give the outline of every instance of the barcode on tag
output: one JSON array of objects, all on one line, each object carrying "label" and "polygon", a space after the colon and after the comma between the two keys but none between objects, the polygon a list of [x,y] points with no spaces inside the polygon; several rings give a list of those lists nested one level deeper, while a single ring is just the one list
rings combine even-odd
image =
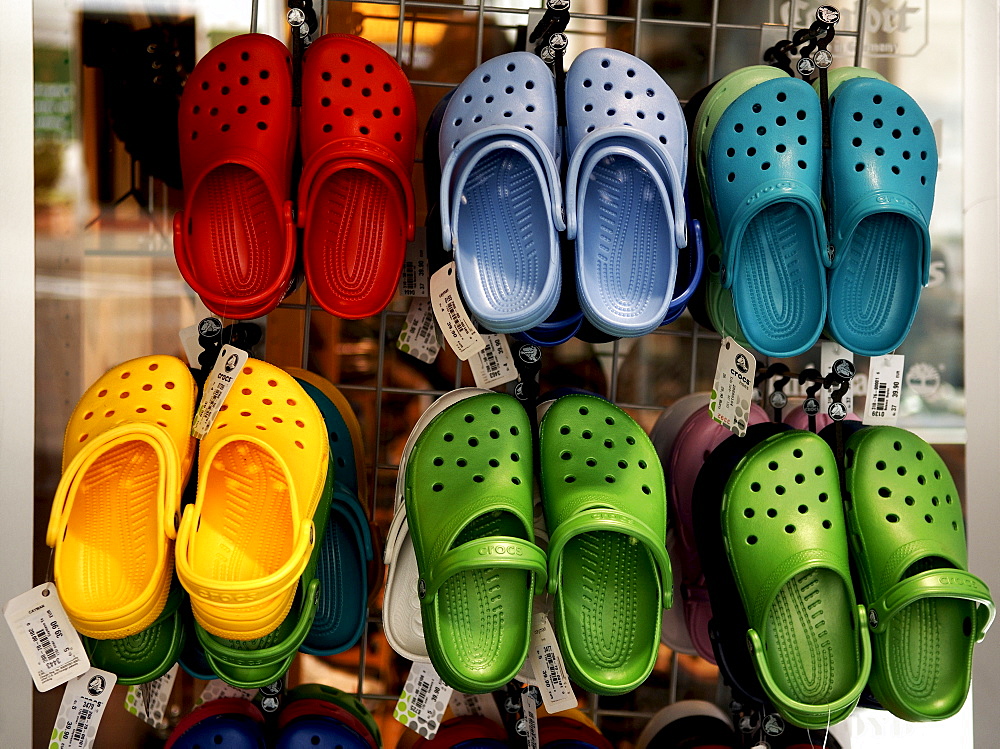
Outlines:
[{"label": "barcode on tag", "polygon": [[442,718],[448,706],[453,689],[441,679],[430,664],[416,663],[412,667],[394,711],[394,718],[402,724],[415,731],[425,738],[432,739],[436,734],[440,726]]},{"label": "barcode on tag", "polygon": [[92,667],[85,673],[68,682],[53,729],[49,749],[88,749],[93,745],[103,713],[117,679],[115,674]]},{"label": "barcode on tag", "polygon": [[[854,353],[835,342],[825,341],[821,343],[821,361],[820,372],[825,376],[833,370],[834,363],[839,359],[845,359],[850,362],[854,363]],[[830,391],[824,387],[819,394],[821,413],[827,413],[831,402]],[[853,384],[843,396],[841,400],[849,414],[853,411]]]},{"label": "barcode on tag", "polygon": [[416,241],[408,243],[400,279],[399,291],[402,296],[419,297],[425,297],[429,296],[428,279],[428,266],[425,243],[419,234],[425,230],[420,227]]},{"label": "barcode on tag", "polygon": [[454,262],[450,262],[432,275],[430,283],[430,296],[435,317],[447,343],[461,360],[465,361],[485,347],[486,343],[482,336],[477,332],[462,303],[457,288],[457,280]]},{"label": "barcode on tag", "polygon": [[455,716],[482,716],[502,725],[502,719],[498,708],[492,694],[467,694],[456,691],[452,695],[449,704]]},{"label": "barcode on tag", "polygon": [[878,357],[872,357],[870,363],[867,400],[863,422],[867,425],[895,425],[898,417],[902,388],[904,361],[904,355],[887,355]]},{"label": "barcode on tag", "polygon": [[191,435],[200,439],[207,434],[220,410],[227,395],[243,368],[249,357],[248,352],[233,346],[225,345],[222,349],[215,364],[205,384],[202,399],[195,417]]},{"label": "barcode on tag", "polygon": [[534,682],[539,689],[546,709],[550,714],[577,707],[578,702],[571,685],[562,655],[546,614],[542,612],[537,612],[533,615],[531,644],[529,654],[534,675]]},{"label": "barcode on tag", "polygon": [[506,337],[502,335],[490,333],[483,335],[486,345],[470,362],[476,386],[482,388],[491,388],[518,379],[518,373]]},{"label": "barcode on tag", "polygon": [[8,601],[4,608],[4,615],[38,690],[43,692],[65,683],[88,671],[90,663],[78,634],[73,627],[60,601],[54,583],[45,583]]},{"label": "barcode on tag", "polygon": [[427,363],[434,362],[443,344],[443,339],[428,299],[419,297],[413,299],[397,341],[397,349]]},{"label": "barcode on tag", "polygon": [[753,390],[753,381],[756,369],[756,361],[752,353],[738,344],[732,337],[726,337],[721,343],[719,358],[709,406],[711,415],[715,421],[741,437],[746,434]]},{"label": "barcode on tag", "polygon": [[125,703],[126,711],[134,715],[155,728],[167,727],[167,707],[179,667],[176,663],[166,674],[152,681],[130,687],[127,693]]},{"label": "barcode on tag", "polygon": [[539,689],[535,686],[525,686],[521,695],[521,703],[523,716],[516,725],[516,733],[524,739],[528,749],[539,749],[540,744],[539,740],[537,710],[539,699]]}]

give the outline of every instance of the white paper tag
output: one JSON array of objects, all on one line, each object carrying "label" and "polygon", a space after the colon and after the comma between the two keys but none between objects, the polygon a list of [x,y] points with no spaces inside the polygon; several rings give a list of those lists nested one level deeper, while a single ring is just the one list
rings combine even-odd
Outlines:
[{"label": "white paper tag", "polygon": [[865,413],[862,422],[867,425],[895,425],[898,417],[904,367],[904,355],[886,355],[878,357],[871,357]]},{"label": "white paper tag", "polygon": [[483,336],[487,345],[473,357],[469,361],[477,387],[489,389],[517,379],[518,375],[506,336],[498,334],[488,333]]},{"label": "white paper tag", "polygon": [[199,366],[198,359],[203,349],[199,342],[199,325],[195,324],[178,330],[178,333],[185,355],[187,362],[190,367],[195,367]]},{"label": "white paper tag", "polygon": [[534,682],[540,691],[546,710],[551,714],[578,707],[578,702],[571,686],[570,681],[559,646],[546,614],[538,611],[533,617],[531,641],[528,658],[531,662],[534,674]]},{"label": "white paper tag", "polygon": [[450,262],[432,275],[430,282],[430,296],[434,314],[448,344],[452,348],[459,359],[465,361],[485,347],[486,342],[476,330],[464,307],[457,289],[457,279],[454,262]]},{"label": "white paper tag", "polygon": [[221,698],[237,698],[252,701],[258,694],[259,689],[244,689],[230,685],[220,679],[215,679],[208,682],[195,702],[196,706]]},{"label": "white paper tag", "polygon": [[457,717],[466,716],[482,716],[503,726],[501,715],[492,694],[480,694],[472,695],[454,691],[449,702],[452,711]]},{"label": "white paper tag", "polygon": [[538,688],[534,686],[527,686],[521,693],[522,718],[517,723],[515,727],[516,733],[524,738],[528,749],[539,749],[540,744],[538,730],[537,707]]},{"label": "white paper tag", "polygon": [[115,674],[95,668],[91,668],[83,674],[76,677],[67,684],[47,749],[88,749],[94,744],[103,713],[117,680]]},{"label": "white paper tag", "polygon": [[399,291],[402,296],[417,297],[429,297],[428,279],[429,271],[426,252],[426,244],[419,235],[415,241],[407,244],[406,253],[400,278]]},{"label": "white paper tag", "polygon": [[437,324],[429,299],[416,297],[412,300],[406,319],[397,340],[397,349],[429,364],[434,362],[443,344],[443,336]]},{"label": "white paper tag", "polygon": [[249,357],[248,352],[233,346],[224,345],[205,384],[202,399],[195,417],[191,436],[201,439],[208,433],[225,399]]},{"label": "white paper tag", "polygon": [[167,713],[167,707],[179,667],[176,663],[166,674],[152,681],[130,687],[126,695],[125,706],[126,711],[134,715],[155,728],[165,728],[168,724],[166,717]]},{"label": "white paper tag", "polygon": [[54,584],[50,582],[38,586],[8,601],[4,607],[4,616],[31,674],[36,687],[41,692],[48,691],[90,670],[90,663],[78,634],[74,628],[60,601]]},{"label": "white paper tag", "polygon": [[746,434],[753,390],[753,380],[756,369],[756,360],[752,353],[738,344],[732,337],[727,337],[722,340],[715,378],[709,406],[711,415],[715,421],[741,437]]},{"label": "white paper tag", "polygon": [[[834,363],[839,359],[845,359],[854,363],[854,353],[835,342],[825,341],[821,343],[821,361],[820,372],[825,376],[833,370]],[[831,402],[830,393],[826,388],[822,388],[819,393],[821,413],[827,413]],[[849,414],[853,411],[853,386],[846,391],[841,400]]]},{"label": "white paper tag", "polygon": [[448,686],[434,670],[430,664],[416,662],[412,667],[394,711],[394,719],[428,739],[433,739],[439,728],[453,691],[452,687]]}]

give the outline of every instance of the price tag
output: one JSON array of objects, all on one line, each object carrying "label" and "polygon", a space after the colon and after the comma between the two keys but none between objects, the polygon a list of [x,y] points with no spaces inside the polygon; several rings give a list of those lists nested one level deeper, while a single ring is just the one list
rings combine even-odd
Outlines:
[{"label": "price tag", "polygon": [[429,364],[434,362],[443,344],[443,339],[428,298],[413,298],[406,319],[397,340],[397,349]]},{"label": "price tag", "polygon": [[415,663],[410,672],[394,711],[394,718],[401,723],[427,739],[433,739],[439,728],[453,691],[452,687],[448,686],[434,670],[430,664],[422,663]]},{"label": "price tag", "polygon": [[886,355],[871,358],[865,413],[862,422],[867,425],[895,425],[898,417],[901,396],[904,361],[904,355]]},{"label": "price tag", "polygon": [[[429,297],[428,277],[429,271],[426,250],[426,243],[418,236],[416,241],[407,244],[406,253],[400,278],[399,291],[402,296],[417,297]],[[419,233],[423,229],[418,229]]]},{"label": "price tag", "polygon": [[488,389],[518,379],[518,373],[506,337],[502,335],[489,333],[483,336],[486,343],[485,347],[474,357],[469,360],[475,382],[477,387]]},{"label": "price tag", "polygon": [[195,707],[210,701],[222,698],[237,698],[252,701],[258,694],[259,689],[244,689],[230,685],[220,679],[215,679],[208,682],[195,702]]},{"label": "price tag", "polygon": [[533,617],[531,643],[528,657],[531,662],[534,675],[534,684],[538,687],[547,712],[554,713],[578,707],[578,701],[571,686],[570,681],[559,646],[545,612],[536,612]]},{"label": "price tag", "polygon": [[457,716],[481,716],[502,725],[502,719],[498,708],[492,694],[483,694],[471,695],[454,691],[449,703],[453,713]]},{"label": "price tag", "polygon": [[216,362],[205,384],[202,399],[195,417],[191,436],[201,439],[208,433],[225,399],[249,357],[248,352],[233,346],[225,345],[222,349]]},{"label": "price tag", "polygon": [[203,349],[199,342],[199,325],[195,324],[181,329],[177,331],[189,366],[192,367],[199,367],[198,358]]},{"label": "price tag", "polygon": [[103,713],[117,680],[115,674],[95,668],[91,668],[83,674],[76,677],[68,683],[57,715],[48,749],[88,749],[94,744]]},{"label": "price tag", "polygon": [[134,715],[155,728],[165,728],[168,724],[166,717],[168,704],[175,680],[178,674],[179,666],[175,664],[166,674],[152,681],[130,687],[126,695],[125,706],[126,711]]},{"label": "price tag", "polygon": [[457,287],[457,279],[454,260],[434,273],[430,281],[430,296],[434,314],[448,344],[452,348],[459,359],[466,361],[474,354],[480,351],[486,346],[486,342],[476,330],[462,303]]},{"label": "price tag", "polygon": [[525,740],[527,749],[539,749],[540,746],[538,728],[537,709],[541,701],[538,688],[534,686],[526,686],[521,693],[522,718],[516,722],[515,732]]},{"label": "price tag", "polygon": [[[837,360],[844,359],[852,363],[854,362],[854,353],[835,342],[823,341],[821,345],[821,362],[820,371],[824,376],[833,371],[833,367]],[[829,391],[824,388],[819,391],[821,411],[828,414],[831,400]],[[845,408],[847,413],[853,412],[853,385],[843,396],[841,401]]]},{"label": "price tag", "polygon": [[746,434],[751,405],[754,374],[756,370],[756,361],[752,353],[738,344],[732,337],[725,337],[722,342],[709,406],[712,417],[715,421],[741,437]]},{"label": "price tag", "polygon": [[31,674],[36,687],[41,692],[48,691],[85,673],[90,669],[90,663],[78,634],[73,627],[60,601],[54,583],[45,583],[8,601],[4,608],[4,616]]}]

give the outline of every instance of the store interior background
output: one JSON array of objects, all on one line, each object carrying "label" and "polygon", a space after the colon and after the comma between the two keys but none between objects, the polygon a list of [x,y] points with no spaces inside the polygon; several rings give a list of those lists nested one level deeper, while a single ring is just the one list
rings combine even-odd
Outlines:
[{"label": "store interior background", "polygon": [[[250,0],[35,0],[31,30],[35,241],[34,554],[32,582],[44,580],[49,554],[41,539],[59,470],[63,426],[79,396],[96,377],[120,361],[151,353],[182,354],[177,331],[207,314],[176,271],[170,238],[171,220],[183,197],[133,163],[106,116],[116,71],[94,65],[95,22],[142,30],[152,22],[187,23],[191,41],[189,65],[220,40],[250,29]],[[901,351],[908,359],[901,423],[939,448],[962,489],[968,464],[970,487],[998,463],[996,396],[984,379],[967,377],[973,362],[996,363],[997,317],[1000,277],[996,272],[996,132],[971,142],[968,134],[997,121],[997,10],[993,2],[930,0],[871,0],[865,6],[867,52],[861,60],[910,93],[924,108],[937,133],[940,162],[932,230],[932,286],[925,290],[916,324]],[[445,350],[434,365],[424,365],[394,349],[409,301],[400,296],[383,316],[353,323],[336,320],[320,310],[282,309],[270,316],[263,357],[280,365],[307,365],[344,387],[361,420],[375,493],[376,520],[384,532],[389,524],[399,451],[413,423],[437,394],[473,380]],[[764,22],[808,25],[817,3],[758,0],[573,0],[572,12],[601,17],[573,19],[567,65],[583,48],[609,46],[636,53],[654,65],[683,101],[707,83],[738,67],[758,62],[765,44],[787,35],[779,29],[762,32]],[[515,49],[534,1],[504,0],[489,3],[411,2],[389,2],[360,3],[324,1],[328,32],[361,34],[396,56],[413,82],[422,127],[435,103],[482,60]],[[542,385],[587,387],[622,403],[647,429],[674,399],[710,387],[719,337],[697,327],[687,315],[668,329],[640,339],[596,346],[575,340],[547,352]],[[380,719],[388,747],[395,744],[390,697],[401,689],[409,665],[387,648],[375,609],[363,645],[325,660],[302,656],[290,676],[297,681],[317,680],[382,698],[367,702]],[[647,716],[672,698],[720,699],[715,668],[694,657],[674,657],[664,648],[651,680],[631,696],[600,699],[601,726],[612,738],[636,736]],[[1000,513],[970,506],[971,532],[974,571],[998,590],[996,551],[978,540]],[[948,726],[916,726],[905,746],[972,745],[970,706]],[[113,706],[105,716],[97,746],[140,746],[153,730]],[[34,696],[33,744],[48,737],[62,690]],[[261,0],[257,29],[287,41],[283,3]],[[995,633],[977,656],[977,693],[983,670],[997,683]],[[187,711],[202,685],[180,678],[172,702]],[[976,710],[977,735],[1000,722],[986,698]],[[835,65],[852,63],[855,40],[845,36],[834,44]],[[841,3],[843,29],[857,25],[859,0]],[[4,402],[4,477],[16,469],[6,448],[11,413]],[[859,724],[852,746],[866,746],[875,725]],[[417,148],[418,225],[425,207]],[[972,286],[985,288],[978,311],[968,303]],[[818,364],[818,351],[789,363],[791,367]],[[1,708],[0,724],[26,720]],[[287,301],[297,307],[307,302],[302,288]],[[996,494],[962,492],[986,503]],[[986,43],[969,46],[974,33]]]}]

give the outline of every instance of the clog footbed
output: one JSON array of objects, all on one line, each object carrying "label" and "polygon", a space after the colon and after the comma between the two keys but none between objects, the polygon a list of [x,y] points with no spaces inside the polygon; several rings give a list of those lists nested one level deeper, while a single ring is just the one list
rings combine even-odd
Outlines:
[{"label": "clog footbed", "polygon": [[957,713],[964,703],[970,686],[973,647],[986,633],[995,612],[987,585],[969,572],[963,515],[957,490],[946,466],[937,453],[919,437],[896,427],[881,426],[860,430],[847,439],[845,483],[849,499],[846,505],[854,558],[868,610],[873,650],[871,688],[878,701],[896,716],[909,721],[941,720]]},{"label": "clog footbed", "polygon": [[543,504],[549,537],[549,592],[554,594],[555,628],[571,679],[586,689],[601,694],[620,694],[636,688],[650,674],[657,656],[661,625],[661,611],[672,604],[672,575],[666,549],[666,498],[663,474],[655,449],[644,431],[623,410],[596,396],[568,395],[555,402],[542,419],[539,435]]},{"label": "clog footbed", "polygon": [[186,598],[180,585],[175,581],[172,585],[167,601],[159,617],[145,630],[125,638],[109,640],[97,640],[82,635],[81,639],[92,666],[118,675],[118,682],[124,685],[142,684],[158,678],[171,669],[178,660],[185,645],[187,633],[182,612],[187,607]]},{"label": "clog footbed", "polygon": [[[361,636],[367,617],[367,601],[373,586],[381,583],[381,556],[376,561],[373,545],[373,533],[364,500],[358,494],[359,476],[364,480],[364,461],[360,425],[349,404],[340,391],[322,377],[304,370],[288,369],[288,373],[295,377],[317,405],[323,415],[329,437],[335,484],[326,528],[321,539],[318,572],[321,583],[319,607],[309,635],[303,645],[302,651],[316,655],[332,655],[352,647]],[[369,578],[369,570],[377,572],[378,581]]]},{"label": "clog footbed", "polygon": [[821,152],[821,123],[819,99],[808,84],[767,66],[755,66],[734,72],[717,83],[707,95],[694,124],[699,163],[704,156],[704,177],[722,245],[720,279],[724,288],[731,289],[736,317],[750,346],[769,356],[790,357],[806,351],[817,341],[826,319],[826,235],[820,202]]},{"label": "clog footbed", "polygon": [[761,687],[746,645],[746,637],[749,625],[727,556],[720,519],[723,494],[732,471],[749,450],[769,437],[788,431],[787,425],[772,422],[750,425],[744,437],[730,436],[708,456],[698,474],[693,491],[693,516],[696,541],[712,609],[726,615],[713,617],[709,627],[715,659],[725,683],[730,687],[736,700],[765,714],[775,711]]},{"label": "clog footbed", "polygon": [[270,364],[250,358],[239,373],[210,431],[200,442],[197,500],[185,508],[178,535],[177,574],[191,596],[195,620],[210,633],[223,639],[252,640],[272,632],[289,612],[298,582],[310,561],[325,515],[316,511],[321,499],[331,500],[332,490],[327,488],[329,441],[320,409],[290,375]]},{"label": "clog footbed", "polygon": [[637,749],[735,749],[739,744],[729,716],[715,704],[701,700],[681,700],[659,710],[645,726],[636,743]]},{"label": "clog footbed", "polygon": [[663,323],[672,300],[677,271],[678,248],[686,245],[684,189],[687,165],[687,130],[678,100],[671,89],[649,65],[628,53],[609,49],[591,49],[578,55],[566,77],[567,141],[570,155],[567,173],[567,235],[576,241],[577,290],[580,304],[592,326],[615,337],[645,335]]},{"label": "clog footbed", "polygon": [[368,710],[360,699],[354,695],[331,686],[320,684],[302,684],[288,692],[289,706],[293,705],[295,700],[304,699],[310,699],[321,700],[346,710],[361,722],[377,746],[382,746],[382,739],[378,725],[374,717]]},{"label": "clog footbed", "polygon": [[432,739],[420,738],[414,742],[412,749],[449,749],[461,745],[471,745],[473,741],[478,746],[482,746],[486,741],[501,742],[506,746],[507,734],[499,724],[483,716],[468,715],[450,719],[442,723],[436,735]]},{"label": "clog footbed", "polygon": [[405,482],[406,513],[420,576],[418,586],[425,639],[432,665],[445,682],[464,693],[485,693],[499,688],[517,674],[527,655],[530,638],[532,596],[546,579],[545,553],[534,544],[531,429],[526,412],[512,396],[490,393],[457,402],[434,418],[418,437],[406,465]]},{"label": "clog footbed", "polygon": [[258,708],[250,701],[238,698],[220,698],[201,705],[180,720],[165,743],[165,749],[193,749],[199,746],[221,746],[227,749],[262,749],[266,746],[263,733],[264,719]]},{"label": "clog footbed", "polygon": [[181,100],[179,122],[181,165],[185,190],[184,208],[174,218],[174,251],[180,272],[212,313],[242,320],[262,316],[275,307],[289,287],[296,255],[296,238],[289,197],[292,157],[295,138],[290,57],[286,46],[265,34],[244,34],[230,39],[215,47],[198,63],[187,82]]},{"label": "clog footbed", "polygon": [[82,396],[67,424],[63,446],[62,475],[55,494],[46,535],[46,544],[55,549],[53,572],[60,599],[76,630],[95,639],[120,639],[144,631],[160,616],[169,592],[172,575],[173,542],[183,488],[194,456],[194,442],[190,434],[197,388],[187,367],[178,358],[167,356],[147,356],[121,363],[100,377]]},{"label": "clog footbed", "polygon": [[[673,445],[665,472],[667,478],[669,505],[677,542],[685,623],[692,642],[699,655],[714,664],[715,660],[708,628],[712,612],[695,536],[693,514],[695,499],[693,491],[699,470],[713,450],[733,433],[714,421],[706,404],[686,420]],[[767,422],[769,417],[759,405],[752,404],[747,420],[748,425]]]},{"label": "clog footbed", "polygon": [[928,283],[931,247],[929,229],[938,164],[934,131],[919,105],[901,89],[861,68],[839,70],[838,85],[830,92],[831,108],[830,122],[831,156],[824,182],[826,205],[831,217],[831,239],[835,252],[829,280],[828,330],[835,339],[854,353],[875,357],[893,351],[904,341],[916,313],[922,286]]},{"label": "clog footbed", "polygon": [[370,749],[370,745],[363,738],[350,728],[335,720],[322,716],[304,716],[286,725],[281,731],[275,745],[277,749],[312,749],[316,746],[320,749]]},{"label": "clog footbed", "polygon": [[376,315],[393,299],[402,269],[406,243],[414,236],[415,216],[412,176],[416,138],[416,107],[412,89],[399,64],[378,46],[359,37],[329,33],[310,45],[303,58],[301,123],[300,130],[303,167],[298,196],[298,225],[304,227],[303,262],[309,287],[317,302],[328,312],[342,318],[355,319]]},{"label": "clog footbed", "polygon": [[406,467],[417,438],[434,418],[456,402],[478,395],[489,394],[489,390],[477,388],[461,388],[441,396],[420,417],[410,433],[399,458],[393,519],[388,532],[385,548],[386,582],[382,608],[383,631],[390,646],[401,656],[415,662],[428,662],[429,658],[424,638],[420,602],[417,592],[419,573],[406,517],[405,491]]},{"label": "clog footbed", "polygon": [[459,86],[445,108],[437,147],[442,168],[439,201],[443,247],[454,250],[459,286],[471,314],[490,330],[501,333],[525,332],[546,320],[557,306],[561,287],[559,231],[564,229],[559,161],[556,97],[552,74],[540,58],[528,52],[514,52],[490,59],[475,69]]},{"label": "clog footbed", "polygon": [[815,433],[792,430],[769,438],[749,450],[728,479],[722,500],[721,521],[727,554],[750,626],[746,637],[762,687],[782,715],[792,723],[808,728],[821,728],[844,719],[854,709],[870,674],[871,654],[863,607],[856,604],[851,578],[836,459],[827,444]]},{"label": "clog footbed", "polygon": [[299,718],[304,716],[329,718],[341,723],[351,729],[365,740],[372,749],[380,749],[375,739],[361,721],[347,710],[337,705],[322,699],[296,699],[285,706],[279,717],[279,729]]}]

